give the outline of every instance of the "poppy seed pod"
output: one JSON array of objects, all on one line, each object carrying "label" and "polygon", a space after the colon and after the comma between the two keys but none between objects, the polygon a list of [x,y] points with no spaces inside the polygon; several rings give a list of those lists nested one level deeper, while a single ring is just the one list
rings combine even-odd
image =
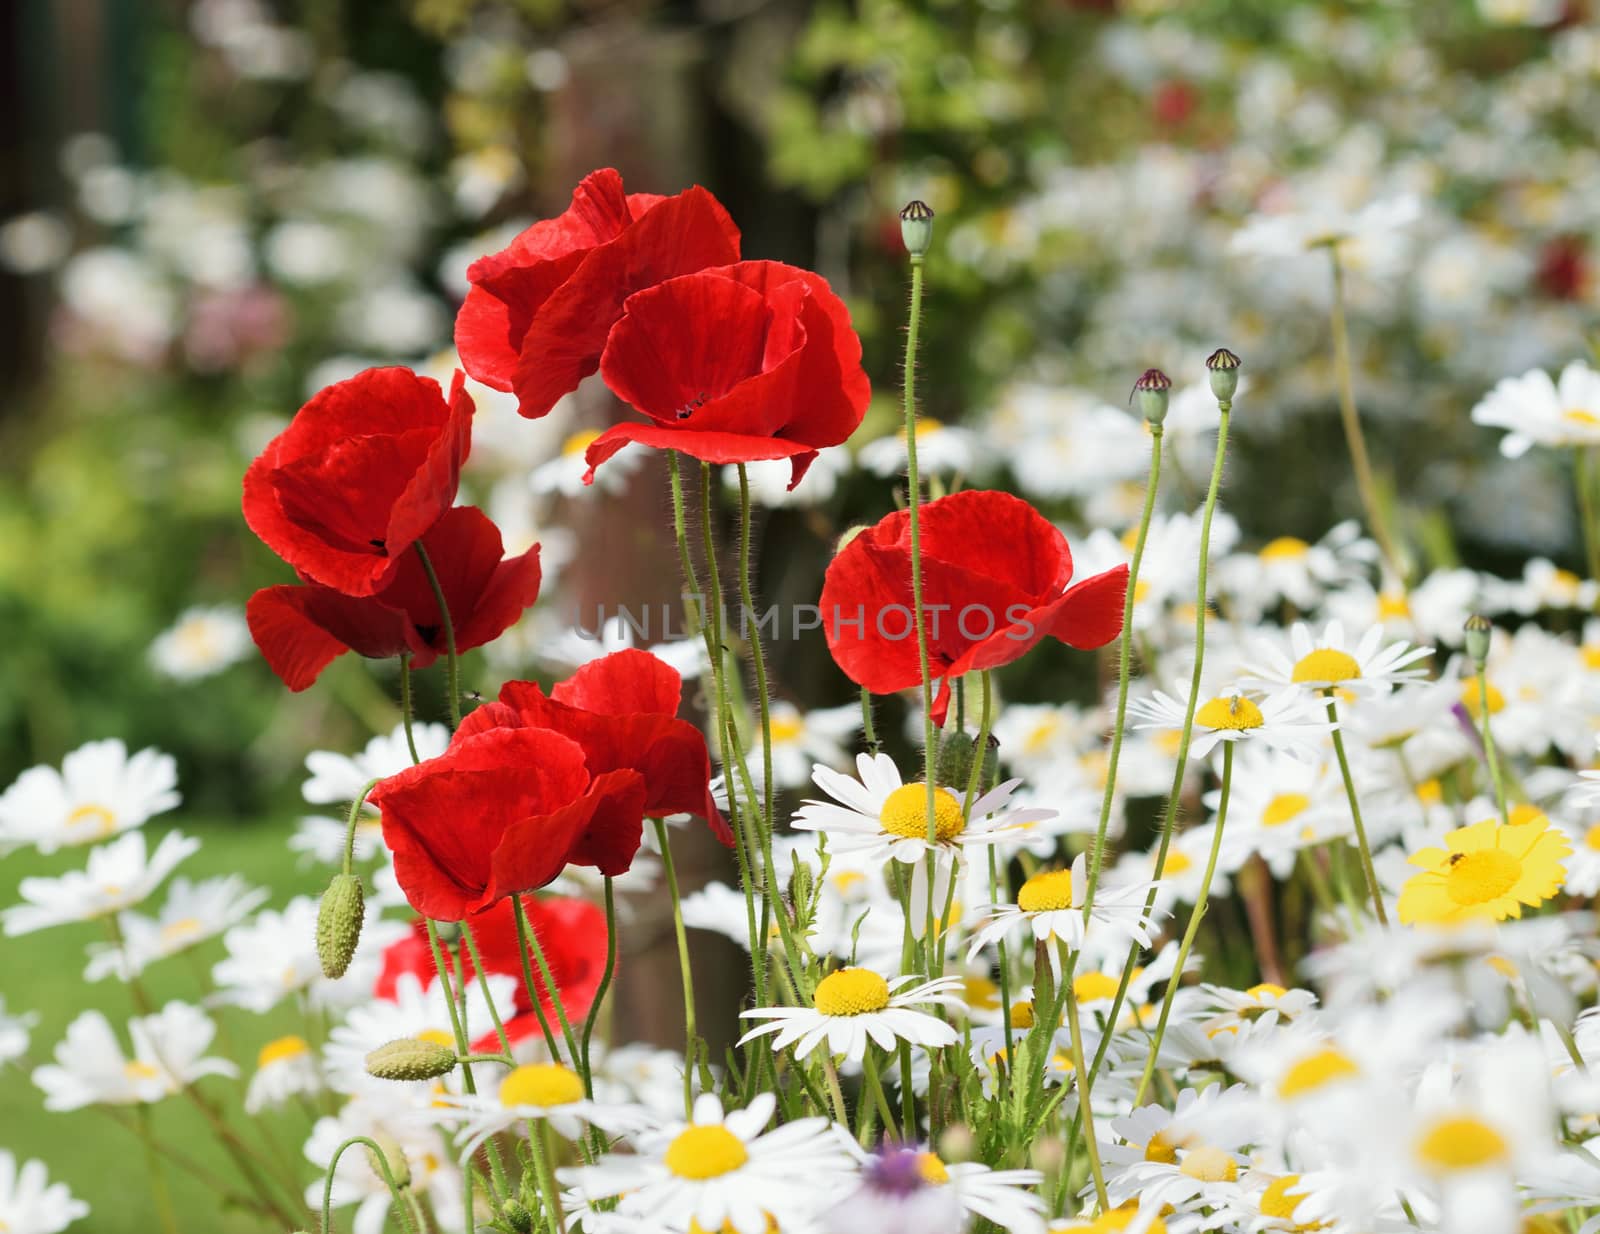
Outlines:
[{"label": "poppy seed pod", "polygon": [[364,915],[364,892],[359,879],[352,874],[338,873],[333,877],[320,902],[316,930],[316,946],[322,972],[329,980],[341,978],[348,968],[360,938]]},{"label": "poppy seed pod", "polygon": [[[954,789],[958,794],[965,792],[977,754],[977,739],[961,732],[944,735],[939,745],[936,772],[938,784]],[[987,738],[984,765],[978,786],[980,793],[984,786],[998,781],[998,739],[991,733]]]},{"label": "poppy seed pod", "polygon": [[1489,650],[1493,624],[1485,617],[1479,614],[1473,614],[1465,621],[1464,628],[1466,650],[1480,673],[1485,665]]},{"label": "poppy seed pod", "polygon": [[1238,356],[1225,348],[1219,348],[1206,359],[1210,385],[1214,395],[1221,402],[1230,402],[1238,386],[1238,370],[1242,362]]},{"label": "poppy seed pod", "polygon": [[1141,413],[1150,424],[1159,425],[1164,422],[1168,409],[1169,393],[1173,383],[1165,373],[1155,367],[1145,371],[1134,384],[1133,394],[1137,396]]},{"label": "poppy seed pod", "polygon": [[418,1081],[436,1078],[454,1070],[458,1062],[455,1050],[420,1037],[407,1037],[390,1041],[365,1055],[365,1066],[367,1073],[377,1078],[398,1081]]},{"label": "poppy seed pod", "polygon": [[934,211],[922,200],[912,200],[900,212],[902,240],[909,255],[918,258],[925,256],[931,247],[933,228]]}]

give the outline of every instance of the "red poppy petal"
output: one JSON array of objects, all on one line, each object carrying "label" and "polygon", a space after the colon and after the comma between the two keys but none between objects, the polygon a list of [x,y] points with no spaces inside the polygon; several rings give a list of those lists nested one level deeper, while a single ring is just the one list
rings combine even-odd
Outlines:
[{"label": "red poppy petal", "polygon": [[566,681],[552,687],[549,697],[555,701],[601,714],[612,715],[650,714],[676,716],[681,700],[681,676],[674,668],[650,652],[630,648],[608,654],[583,665]]},{"label": "red poppy petal", "polygon": [[1098,648],[1117,638],[1121,634],[1129,570],[1126,565],[1119,565],[1109,570],[1090,577],[1072,586],[1052,608],[1048,633],[1068,645],[1082,649]]},{"label": "red poppy petal", "polygon": [[1065,536],[1028,503],[1008,493],[986,490],[966,490],[923,506],[921,531],[926,552],[931,545],[931,556],[990,579],[1001,580],[1038,604],[1055,595],[1069,582],[1072,572],[1071,554]]},{"label": "red poppy petal", "polygon": [[631,442],[659,449],[675,449],[691,457],[713,463],[734,463],[815,455],[812,446],[778,437],[750,436],[741,434],[673,429],[658,424],[623,423],[608,429],[587,447],[585,458],[590,467],[583,478],[586,484],[592,483],[596,469]]},{"label": "red poppy petal", "polygon": [[307,617],[304,605],[306,588],[289,585],[280,585],[256,591],[246,606],[247,620],[253,639],[272,670],[291,691],[300,692],[312,685],[327,665],[349,648]]},{"label": "red poppy petal", "polygon": [[458,648],[472,648],[488,644],[517,622],[525,611],[535,603],[539,595],[542,576],[539,545],[535,544],[523,554],[504,560],[497,564],[469,619],[457,632]]},{"label": "red poppy petal", "polygon": [[442,430],[435,438],[422,464],[411,476],[404,490],[390,509],[386,541],[390,555],[394,556],[419,538],[451,508],[458,488],[460,469],[469,456],[472,418],[475,408],[472,400],[465,390],[465,375],[459,369],[454,374],[449,402],[449,417]]},{"label": "red poppy petal", "polygon": [[621,769],[596,776],[588,793],[595,801],[595,807],[587,826],[579,835],[567,856],[568,863],[592,867],[604,875],[614,877],[627,872],[640,845],[647,788],[645,777],[636,770]]}]

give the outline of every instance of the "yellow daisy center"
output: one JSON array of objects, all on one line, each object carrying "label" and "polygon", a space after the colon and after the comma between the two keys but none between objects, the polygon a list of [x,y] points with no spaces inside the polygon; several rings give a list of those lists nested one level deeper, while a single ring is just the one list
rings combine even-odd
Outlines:
[{"label": "yellow daisy center", "polygon": [[1324,1228],[1327,1223],[1319,1222],[1302,1223],[1293,1221],[1294,1215],[1301,1203],[1306,1198],[1304,1193],[1291,1194],[1300,1181],[1299,1174],[1289,1174],[1276,1179],[1266,1188],[1261,1197],[1260,1206],[1261,1215],[1291,1222],[1295,1231],[1311,1231]]},{"label": "yellow daisy center", "polygon": [[1306,811],[1310,805],[1310,797],[1299,793],[1281,793],[1272,797],[1263,811],[1261,819],[1262,826],[1275,827],[1287,823]]},{"label": "yellow daisy center", "polygon": [[1590,827],[1585,834],[1584,840],[1585,846],[1592,850],[1600,851],[1600,823]]},{"label": "yellow daisy center", "polygon": [[1497,899],[1513,887],[1522,873],[1522,862],[1509,852],[1496,848],[1487,848],[1464,854],[1452,854],[1446,879],[1446,889],[1451,900],[1460,905],[1477,905]]},{"label": "yellow daisy center", "polygon": [[310,1046],[301,1036],[289,1035],[272,1040],[261,1049],[258,1056],[258,1067],[263,1069],[273,1064],[310,1054]]},{"label": "yellow daisy center", "polygon": [[175,632],[174,639],[178,646],[187,654],[196,659],[204,659],[213,656],[218,649],[213,627],[209,621],[204,619],[192,619],[181,624]]},{"label": "yellow daisy center", "polygon": [[1566,422],[1588,428],[1600,428],[1600,416],[1585,409],[1575,408],[1563,411],[1563,418]]},{"label": "yellow daisy center", "polygon": [[[1464,679],[1461,686],[1460,703],[1473,719],[1481,719],[1482,711],[1482,701],[1480,695],[1479,679],[1475,676]],[[1505,706],[1505,699],[1503,693],[1491,683],[1486,686],[1489,714],[1498,714]]]},{"label": "yellow daisy center", "polygon": [[825,1016],[851,1016],[879,1012],[888,1007],[890,997],[887,983],[883,977],[869,969],[856,967],[840,969],[819,982],[814,998],[815,1009]]},{"label": "yellow daisy center", "polygon": [[1510,806],[1509,821],[1511,825],[1518,826],[1537,821],[1544,822],[1548,821],[1544,813],[1535,805],[1525,802]]},{"label": "yellow daisy center", "polygon": [[1012,1004],[1010,1011],[1010,1026],[1015,1029],[1031,1029],[1035,1023],[1035,1011],[1034,1004],[1029,999]]},{"label": "yellow daisy center", "polygon": [[1175,850],[1169,852],[1167,861],[1164,867],[1164,875],[1170,877],[1182,874],[1192,868],[1193,862],[1186,854]]},{"label": "yellow daisy center", "polygon": [[1579,649],[1585,668],[1592,670],[1600,670],[1600,644],[1592,643],[1586,643]]},{"label": "yellow daisy center", "polygon": [[968,975],[963,978],[963,990],[964,1000],[970,1008],[982,1010],[996,1010],[1001,1004],[999,986],[989,978],[979,975]]},{"label": "yellow daisy center", "polygon": [[949,1182],[949,1176],[945,1165],[939,1157],[933,1152],[923,1152],[918,1155],[917,1162],[917,1171],[924,1181],[931,1185],[942,1185]]},{"label": "yellow daisy center", "polygon": [[172,922],[163,927],[161,931],[162,938],[169,942],[175,942],[196,936],[203,932],[203,924],[198,918],[186,917]]},{"label": "yellow daisy center", "polygon": [[748,1153],[742,1141],[719,1123],[690,1126],[676,1136],[665,1152],[663,1161],[669,1171],[678,1177],[693,1180],[703,1180],[725,1175],[743,1166],[748,1160]]},{"label": "yellow daisy center", "polygon": [[1336,682],[1361,678],[1361,667],[1354,657],[1343,651],[1331,648],[1319,648],[1302,657],[1294,666],[1292,680],[1297,683],[1314,682]]},{"label": "yellow daisy center", "polygon": [[1303,559],[1309,553],[1309,546],[1305,541],[1292,537],[1278,537],[1262,548],[1257,556],[1264,561],[1275,561]]},{"label": "yellow daisy center", "polygon": [[1435,778],[1424,781],[1416,786],[1416,797],[1423,803],[1429,805],[1435,805],[1443,802],[1443,787],[1440,781]]},{"label": "yellow daisy center", "polygon": [[1023,741],[1024,752],[1031,754],[1038,753],[1046,748],[1062,727],[1062,720],[1057,715],[1048,715],[1036,724]]},{"label": "yellow daisy center", "polygon": [[1268,998],[1279,998],[1288,993],[1286,988],[1273,983],[1261,983],[1249,988],[1246,992],[1247,996],[1258,1001]]},{"label": "yellow daisy center", "polygon": [[1341,1051],[1331,1047],[1325,1047],[1306,1056],[1287,1069],[1279,1084],[1279,1095],[1287,1100],[1308,1094],[1336,1081],[1357,1076],[1360,1072],[1356,1063]]},{"label": "yellow daisy center", "polygon": [[1235,731],[1245,731],[1261,727],[1265,720],[1258,706],[1250,700],[1238,695],[1213,698],[1198,709],[1195,718],[1197,723],[1212,730]]},{"label": "yellow daisy center", "polygon": [[155,1067],[148,1063],[136,1059],[126,1062],[123,1069],[125,1077],[131,1080],[144,1080],[158,1078],[160,1073]]},{"label": "yellow daisy center", "polygon": [[[906,838],[926,838],[928,831],[927,804],[927,787],[924,782],[903,785],[889,794],[880,810],[880,822],[886,833]],[[938,842],[947,842],[961,834],[965,827],[960,800],[949,790],[941,787],[935,791],[934,832]]]},{"label": "yellow daisy center", "polygon": [[[695,1220],[691,1218],[687,1234],[740,1234],[731,1220],[725,1222],[714,1231],[708,1230]],[[765,1213],[766,1224],[765,1229],[765,1234],[780,1234],[780,1228],[775,1218],[769,1213]]]},{"label": "yellow daisy center", "polygon": [[1180,1167],[1180,1172],[1201,1182],[1232,1182],[1236,1180],[1238,1172],[1237,1164],[1231,1154],[1211,1146],[1201,1146],[1188,1151]]},{"label": "yellow daisy center", "polygon": [[843,895],[847,895],[866,882],[866,875],[858,871],[844,870],[829,874],[829,878],[836,891]]},{"label": "yellow daisy center", "polygon": [[1071,870],[1056,870],[1043,872],[1030,877],[1018,891],[1016,902],[1019,908],[1028,913],[1065,910],[1072,907],[1073,902]]},{"label": "yellow daisy center", "polygon": [[1507,1160],[1510,1147],[1500,1134],[1481,1120],[1467,1115],[1438,1119],[1416,1143],[1416,1154],[1423,1163],[1437,1172],[1446,1172],[1477,1169]]},{"label": "yellow daisy center", "polygon": [[116,820],[114,814],[105,807],[95,804],[85,804],[74,809],[67,817],[66,824],[69,828],[84,827],[97,836],[110,835],[115,829]]},{"label": "yellow daisy center", "polygon": [[803,721],[797,717],[786,716],[772,717],[770,726],[771,738],[774,742],[790,742],[798,740],[804,731]]},{"label": "yellow daisy center", "polygon": [[[1128,1228],[1140,1214],[1139,1204],[1131,1201],[1118,1208],[1112,1209],[1102,1214],[1087,1228],[1097,1234],[1115,1234]],[[1152,1218],[1146,1228],[1146,1234],[1167,1234],[1167,1228],[1160,1216]]]},{"label": "yellow daisy center", "polygon": [[1144,1151],[1144,1157],[1146,1161],[1168,1164],[1176,1164],[1176,1145],[1162,1132],[1157,1132],[1148,1142]]},{"label": "yellow daisy center", "polygon": [[1080,1003],[1091,1002],[1114,997],[1119,984],[1119,981],[1104,973],[1098,972],[1088,972],[1076,977],[1073,985],[1074,995]]},{"label": "yellow daisy center", "polygon": [[598,430],[589,429],[576,432],[568,436],[563,443],[561,450],[562,456],[569,457],[584,454],[592,443],[599,438],[600,434]]},{"label": "yellow daisy center", "polygon": [[1392,592],[1386,591],[1379,594],[1377,602],[1377,615],[1381,621],[1399,620],[1409,618],[1411,613],[1408,599],[1404,592]]},{"label": "yellow daisy center", "polygon": [[528,1106],[546,1108],[574,1103],[584,1098],[583,1082],[574,1072],[559,1064],[542,1063],[517,1066],[501,1083],[498,1096],[505,1107]]},{"label": "yellow daisy center", "polygon": [[453,1049],[456,1043],[452,1036],[440,1029],[432,1028],[422,1030],[413,1035],[416,1039],[443,1047]]}]

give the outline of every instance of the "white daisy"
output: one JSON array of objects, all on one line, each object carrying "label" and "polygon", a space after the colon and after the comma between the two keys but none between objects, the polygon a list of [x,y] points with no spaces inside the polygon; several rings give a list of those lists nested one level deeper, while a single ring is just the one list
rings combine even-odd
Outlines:
[{"label": "white daisy", "polygon": [[[986,920],[974,932],[968,956],[969,961],[983,949],[1024,928],[1036,943],[1062,942],[1074,949],[1082,948],[1088,931],[1094,931],[1097,943],[1103,944],[1108,933],[1124,945],[1135,940],[1144,948],[1151,945],[1154,922],[1145,915],[1144,905],[1151,883],[1100,884],[1086,924],[1083,909],[1087,893],[1084,854],[1079,854],[1069,870],[1044,870],[1032,876],[1018,890],[1015,904],[991,904],[980,910]],[[1051,946],[1048,950],[1056,976],[1060,975],[1059,949]]]},{"label": "white daisy", "polygon": [[1381,696],[1389,693],[1396,685],[1426,677],[1426,669],[1410,666],[1432,654],[1432,647],[1413,647],[1401,640],[1383,646],[1384,631],[1381,625],[1370,626],[1357,642],[1351,643],[1341,622],[1331,620],[1318,636],[1304,623],[1295,623],[1291,630],[1289,655],[1274,645],[1262,646],[1263,663],[1255,668],[1256,678],[1246,678],[1246,683],[1271,688],[1294,686],[1310,690],[1333,688],[1365,696]]},{"label": "white daisy", "polygon": [[1581,361],[1570,362],[1555,381],[1542,369],[1532,370],[1520,376],[1503,378],[1472,410],[1471,417],[1475,423],[1508,430],[1500,443],[1501,453],[1510,458],[1519,457],[1536,444],[1553,447],[1580,447],[1600,444],[1600,374]]},{"label": "white daisy", "polygon": [[[326,1175],[339,1147],[352,1136],[364,1136],[383,1146],[392,1170],[409,1172],[409,1188],[428,1199],[442,1228],[461,1231],[462,1183],[460,1171],[438,1129],[417,1119],[410,1106],[363,1097],[346,1103],[336,1115],[318,1119],[304,1148],[304,1155],[318,1171],[318,1179],[306,1187],[305,1200],[314,1211],[321,1212]],[[341,1154],[333,1177],[332,1206],[358,1205],[351,1227],[355,1234],[385,1234],[393,1196],[366,1149],[357,1145]]]},{"label": "white daisy", "polygon": [[591,1166],[559,1170],[558,1177],[589,1201],[617,1197],[616,1211],[625,1217],[649,1217],[665,1229],[684,1230],[692,1220],[707,1230],[724,1230],[729,1234],[768,1234],[770,1220],[802,1220],[819,1211],[857,1172],[848,1134],[822,1118],[799,1119],[762,1134],[776,1107],[776,1097],[762,1092],[746,1108],[725,1114],[717,1097],[706,1093],[695,1100],[692,1123],[676,1122],[638,1139],[637,1154],[604,1156]]},{"label": "white daisy", "polygon": [[247,1088],[244,1101],[245,1113],[255,1114],[264,1109],[282,1107],[291,1097],[315,1094],[322,1090],[322,1081],[315,1054],[306,1040],[298,1035],[288,1035],[271,1040],[259,1051],[256,1070]]},{"label": "white daisy", "polygon": [[38,1015],[32,1012],[16,1014],[6,1012],[4,996],[0,994],[0,1065],[20,1059],[27,1053],[31,1031],[37,1023]]},{"label": "white daisy", "polygon": [[[804,712],[789,702],[773,701],[769,707],[774,787],[781,789],[800,788],[810,778],[813,766],[819,764],[837,767],[847,761],[844,740],[862,728],[862,713],[858,703]],[[759,732],[751,732],[747,757],[755,783],[759,784],[764,764]]]},{"label": "white daisy", "polygon": [[[1588,807],[1600,804],[1600,768],[1592,768],[1577,772],[1580,782],[1572,785],[1568,793],[1568,799],[1577,806]],[[1596,750],[1600,753],[1600,735],[1595,738]]]},{"label": "white daisy", "polygon": [[125,982],[140,974],[149,964],[185,950],[219,934],[251,915],[269,896],[264,889],[252,888],[238,875],[227,875],[194,883],[182,876],[173,879],[164,905],[155,919],[133,912],[122,913],[118,920],[123,945],[90,944],[85,980],[94,982],[112,975]]},{"label": "white daisy", "polygon": [[64,1041],[55,1048],[55,1063],[41,1066],[32,1073],[33,1082],[45,1092],[45,1108],[54,1111],[71,1110],[94,1104],[131,1104],[157,1102],[207,1075],[237,1076],[237,1067],[224,1059],[203,1057],[215,1034],[215,1023],[198,1008],[181,1002],[168,1003],[159,1013],[130,1020],[128,1030],[134,1046],[133,1057],[126,1057],[106,1017],[97,1011],[82,1012],[68,1027]]},{"label": "white daisy", "polygon": [[[833,497],[839,481],[849,470],[850,456],[845,448],[827,448],[819,451],[801,481],[792,491],[788,488],[793,468],[789,459],[760,460],[747,463],[746,468],[752,502],[770,508],[823,505]],[[739,487],[737,465],[729,465],[723,468],[723,484],[737,494]]]},{"label": "white daisy", "polygon": [[[342,866],[349,834],[347,820],[323,816],[303,816],[295,832],[288,841],[290,850],[302,853],[317,863],[327,866]],[[350,838],[353,861],[362,864],[386,855],[387,849],[383,842],[381,819],[364,808]]]},{"label": "white daisy", "polygon": [[656,1121],[641,1105],[605,1103],[585,1099],[582,1077],[568,1067],[556,1062],[539,1062],[520,1065],[504,1076],[495,1093],[441,1095],[434,1100],[432,1115],[442,1122],[459,1126],[458,1153],[465,1163],[489,1137],[540,1119],[566,1140],[578,1140],[587,1125],[594,1125],[611,1135],[642,1131]]},{"label": "white daisy", "polygon": [[882,1234],[886,1231],[915,1231],[919,1234],[959,1234],[966,1222],[966,1212],[953,1188],[947,1186],[949,1175],[941,1159],[917,1146],[885,1143],[871,1156],[856,1152],[864,1158],[860,1184],[824,1212],[823,1223],[829,1234]]},{"label": "white daisy", "polygon": [[323,976],[316,946],[317,900],[304,895],[292,899],[282,911],[264,909],[252,920],[229,929],[223,940],[229,956],[214,966],[213,977],[219,989],[215,1000],[260,1013],[266,1012],[288,995],[303,990],[314,1007],[342,1006],[361,1000],[374,984],[385,947],[406,934],[410,928],[401,922],[380,920],[376,906],[369,905],[358,948],[344,977],[332,981]]},{"label": "white daisy", "polygon": [[[1257,741],[1306,761],[1314,759],[1322,748],[1322,739],[1334,729],[1316,700],[1297,688],[1280,689],[1259,702],[1237,692],[1214,697],[1196,707],[1189,753],[1194,758],[1203,758],[1220,742]],[[1128,710],[1140,720],[1133,727],[1182,731],[1187,711],[1185,703],[1157,689],[1151,698],[1134,699]]]},{"label": "white daisy", "polygon": [[[359,754],[350,755],[318,750],[306,755],[305,766],[310,777],[301,785],[305,801],[322,805],[338,803],[347,806],[371,780],[387,778],[411,767],[413,763],[403,723],[389,733],[373,736]],[[443,754],[449,744],[450,732],[445,725],[434,723],[417,723],[412,726],[412,736],[417,748],[418,759],[423,761]],[[340,822],[340,856],[342,860],[343,822]],[[363,810],[376,815],[376,808],[364,803]]]},{"label": "white daisy", "polygon": [[10,1151],[0,1150],[0,1229],[10,1234],[57,1234],[90,1212],[89,1206],[72,1196],[66,1184],[61,1182],[49,1183],[46,1167],[42,1161],[30,1160],[18,1167],[16,1159]]},{"label": "white daisy", "polygon": [[87,743],[66,756],[59,772],[54,767],[38,766],[25,771],[0,798],[0,843],[30,843],[46,854],[62,847],[98,842],[140,824],[179,805],[176,764],[172,757],[149,747],[129,757],[125,745],[119,738]]},{"label": "white daisy", "polygon": [[[599,608],[595,615],[600,618],[592,628],[568,627],[563,624],[546,628],[535,642],[533,658],[543,664],[570,670],[620,650],[636,646],[634,624],[620,615],[604,617],[605,608]],[[709,666],[703,638],[697,636],[650,644],[645,649],[665,662],[687,680],[699,677]],[[667,635],[681,631],[675,623],[668,623]]]},{"label": "white daisy", "polygon": [[771,1044],[776,1052],[794,1045],[796,1058],[804,1058],[825,1040],[830,1054],[861,1062],[869,1041],[890,1052],[901,1040],[930,1049],[954,1044],[959,1038],[955,1029],[935,1016],[913,1009],[917,1004],[938,1003],[952,1008],[964,1005],[962,978],[941,978],[916,984],[915,976],[899,976],[890,981],[868,968],[850,967],[837,970],[818,983],[811,1008],[765,1007],[743,1011],[741,1018],[770,1020],[748,1032],[739,1041],[740,1046],[763,1035],[777,1034]]},{"label": "white daisy", "polygon": [[15,936],[61,924],[102,918],[142,902],[181,862],[198,850],[201,842],[177,832],[167,833],[147,860],[145,834],[136,830],[89,852],[85,871],[70,871],[58,877],[31,877],[22,879],[18,891],[26,903],[5,910],[0,916],[6,936]]},{"label": "white daisy", "polygon": [[1045,1227],[1043,1215],[1047,1210],[1046,1202],[1034,1189],[1044,1182],[1042,1172],[1029,1169],[995,1170],[977,1161],[946,1164],[936,1157],[924,1166],[935,1185],[940,1185],[938,1166],[942,1166],[950,1187],[962,1208],[972,1217],[984,1219],[1013,1234],[1042,1234]]},{"label": "white daisy", "polygon": [[247,656],[252,648],[252,638],[243,612],[236,607],[235,606],[192,607],[184,611],[173,626],[154,639],[148,653],[150,663],[160,673],[177,681],[190,681],[205,678],[223,670]]},{"label": "white daisy", "polygon": [[[978,436],[968,429],[946,425],[930,417],[917,418],[915,429],[920,474],[971,474],[983,457]],[[897,433],[868,442],[857,451],[857,460],[864,469],[882,478],[904,473],[908,465],[905,432],[903,426]]]},{"label": "white daisy", "polygon": [[1376,200],[1356,210],[1345,210],[1326,202],[1313,209],[1256,214],[1230,239],[1229,250],[1239,255],[1266,258],[1290,258],[1320,247],[1379,244],[1414,224],[1422,215],[1421,202],[1414,194],[1407,194]]},{"label": "white daisy", "polygon": [[646,451],[634,443],[625,444],[595,475],[592,485],[585,485],[584,478],[589,469],[585,457],[586,450],[601,435],[598,430],[586,429],[571,433],[562,444],[558,454],[533,468],[528,477],[529,488],[537,495],[557,494],[569,498],[580,498],[588,494],[616,494],[625,490],[629,479],[642,465]]}]

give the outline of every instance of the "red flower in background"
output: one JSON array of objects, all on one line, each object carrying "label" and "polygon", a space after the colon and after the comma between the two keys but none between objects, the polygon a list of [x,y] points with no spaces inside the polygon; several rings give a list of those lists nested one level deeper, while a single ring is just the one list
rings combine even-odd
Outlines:
[{"label": "red flower in background", "polygon": [[597,369],[608,334],[629,295],[667,279],[739,260],[739,231],[711,193],[697,186],[671,197],[624,193],[621,176],[612,168],[591,172],[575,189],[570,207],[559,217],[533,224],[501,252],[477,260],[467,272],[472,287],[456,319],[455,345],[469,374],[489,387],[517,393],[521,415],[538,419]]},{"label": "red flower in background", "polygon": [[557,731],[580,745],[591,774],[624,771],[638,772],[645,784],[644,815],[658,817],[684,812],[705,818],[722,842],[731,846],[733,838],[710,793],[711,764],[703,733],[692,724],[677,717],[681,694],[681,677],[672,667],[647,651],[628,649],[608,654],[581,667],[568,681],[554,686],[547,697],[535,682],[506,682],[497,701],[478,708],[463,721],[458,737],[502,729],[534,728]]},{"label": "red flower in background", "polygon": [[[354,597],[313,582],[270,587],[256,592],[246,608],[253,639],[277,676],[294,692],[308,688],[332,660],[349,650],[370,658],[387,658],[409,651],[415,667],[426,667],[447,649],[437,602],[417,554],[409,551],[398,561],[388,582],[374,596]],[[500,532],[482,512],[469,506],[449,509],[421,539],[436,570],[452,617],[457,652],[484,645],[512,625],[537,598],[541,577],[538,545],[518,556],[504,559]]]},{"label": "red flower in background", "polygon": [[319,391],[249,467],[243,480],[243,511],[247,524],[267,545],[307,579],[351,596],[372,595],[391,580],[407,549],[427,532],[454,503],[461,465],[468,455],[473,406],[458,372],[447,402],[436,382],[399,367],[371,369]]},{"label": "red flower in background", "polygon": [[593,866],[605,874],[618,875],[628,870],[641,838],[645,783],[636,771],[614,771],[591,776],[578,743],[550,730],[522,728],[492,730],[454,739],[444,754],[401,772],[380,784],[368,798],[380,808],[385,842],[393,854],[397,880],[417,913],[440,920],[459,920],[512,894],[534,891],[556,879],[570,861]]},{"label": "red flower in background", "polygon": [[[583,900],[559,896],[543,897],[527,896],[522,899],[530,928],[544,953],[570,1021],[579,1022],[589,1014],[603,975],[607,945],[604,911]],[[512,1015],[503,1022],[508,1036],[514,1043],[542,1031],[526,988],[511,901],[509,897],[466,919],[487,972],[515,978],[517,989]],[[374,995],[393,1001],[398,978],[407,972],[418,977],[426,988],[438,975],[423,921],[417,921],[409,935],[386,948]],[[547,1024],[558,1024],[553,1002],[535,963],[529,962]],[[468,981],[477,974],[471,955],[465,945],[443,946],[451,961],[460,964]],[[492,1032],[473,1044],[474,1049],[497,1049]]]},{"label": "red flower in background", "polygon": [[609,388],[651,419],[649,424],[625,423],[609,429],[587,448],[590,472],[630,442],[680,451],[705,461],[724,463],[793,458],[792,487],[799,482],[819,448],[843,443],[861,422],[870,396],[870,385],[860,363],[861,347],[845,306],[819,275],[776,262],[745,262],[671,279],[630,296],[605,345],[599,368]]},{"label": "red flower in background", "polygon": [[[935,722],[943,723],[953,679],[971,671],[992,669],[1017,660],[1046,635],[1077,648],[1099,648],[1120,634],[1128,568],[1122,565],[1069,586],[1074,568],[1064,535],[1023,500],[1002,492],[975,490],[960,492],[922,506],[920,515],[924,604],[932,675],[943,680],[934,705]],[[821,601],[825,634],[834,659],[851,680],[877,694],[916,687],[921,680],[911,584],[909,511],[896,511],[860,534],[836,556],[826,572]]]}]

